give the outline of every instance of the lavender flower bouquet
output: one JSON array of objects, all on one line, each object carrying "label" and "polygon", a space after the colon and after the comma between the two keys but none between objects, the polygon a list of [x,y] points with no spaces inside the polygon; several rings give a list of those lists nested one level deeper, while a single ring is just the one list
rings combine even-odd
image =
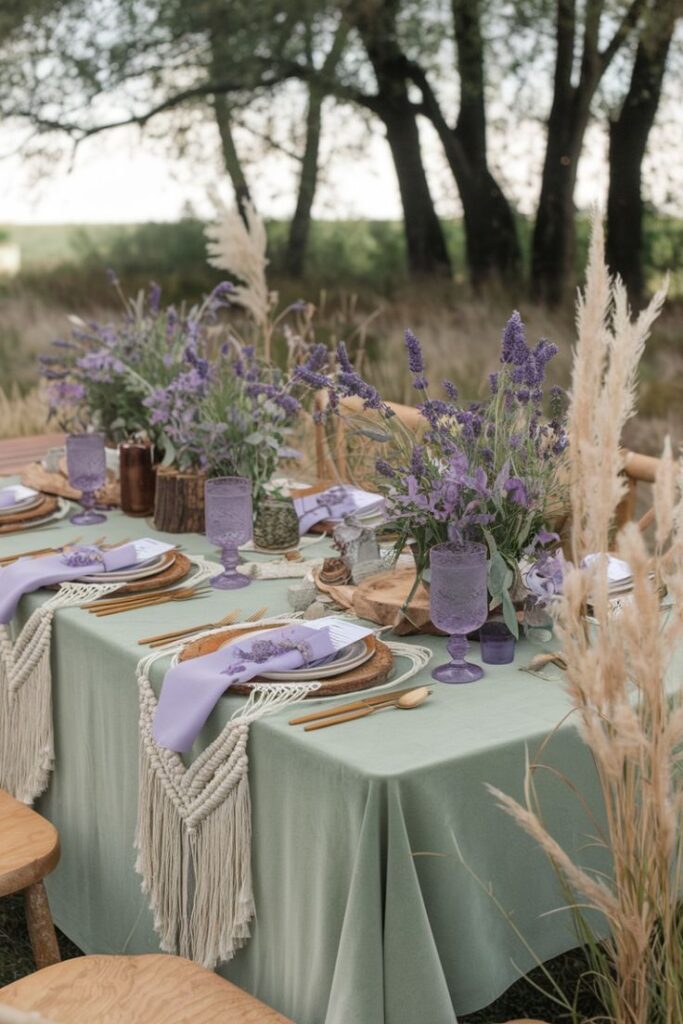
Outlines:
[{"label": "lavender flower bouquet", "polygon": [[133,300],[126,299],[114,275],[111,279],[125,307],[120,323],[104,325],[73,318],[72,339],[53,342],[53,353],[42,358],[42,376],[47,380],[51,412],[68,431],[95,425],[115,443],[137,433],[146,435],[163,455],[163,465],[204,472],[209,476],[230,475],[248,476],[254,484],[253,499],[257,506],[281,456],[287,452],[287,439],[300,408],[290,375],[257,358],[253,347],[244,345],[217,323],[219,310],[229,305],[234,286],[228,282],[220,283],[202,303],[188,309],[160,308],[160,290],[156,284]]},{"label": "lavender flower bouquet", "polygon": [[[376,459],[376,485],[386,496],[388,513],[399,536],[395,549],[398,554],[409,540],[415,553],[418,581],[427,567],[429,548],[445,540],[485,539],[490,553],[488,581],[492,609],[501,605],[508,628],[519,634],[512,592],[520,583],[519,563],[525,556],[532,560],[548,546],[557,543],[557,534],[550,529],[567,507],[561,471],[567,438],[564,426],[565,395],[559,387],[544,391],[546,368],[558,349],[543,339],[532,348],[527,344],[521,317],[514,311],[503,332],[500,369],[489,378],[489,396],[481,403],[461,404],[454,383],[443,382],[444,399],[431,396],[420,342],[410,330],[405,335],[408,362],[414,386],[423,399],[419,407],[425,424],[418,434],[408,429],[374,387],[357,374],[342,342],[337,349],[338,370],[331,375],[319,371],[320,356],[315,354],[296,373],[309,387],[328,389],[330,413],[348,418],[352,429],[374,442],[380,450]],[[343,398],[362,398],[365,415],[360,421],[344,411]],[[543,416],[547,405],[549,418]]]},{"label": "lavender flower bouquet", "polygon": [[46,383],[51,415],[65,431],[72,432],[91,426],[103,431],[111,442],[117,443],[136,433],[144,434],[159,445],[163,440],[158,420],[153,420],[150,396],[184,374],[188,388],[193,378],[198,385],[208,361],[212,341],[210,332],[233,287],[229,282],[220,283],[203,302],[190,308],[161,307],[161,289],[153,283],[147,294],[141,291],[134,300],[125,296],[115,275],[110,271],[110,280],[123,304],[123,317],[115,323],[101,324],[72,316],[72,338],[53,341],[50,355],[40,357],[42,374]]}]

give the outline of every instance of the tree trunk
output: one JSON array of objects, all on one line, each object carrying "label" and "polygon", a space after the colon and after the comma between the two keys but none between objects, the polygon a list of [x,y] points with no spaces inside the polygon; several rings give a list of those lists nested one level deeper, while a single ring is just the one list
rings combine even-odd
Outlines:
[{"label": "tree trunk", "polygon": [[607,210],[607,260],[612,271],[621,274],[633,302],[641,298],[645,287],[643,260],[643,205],[641,171],[649,135],[656,116],[668,54],[675,24],[675,3],[669,2],[654,11],[639,40],[629,88],[618,116],[610,125],[609,160],[609,184]]},{"label": "tree trunk", "polygon": [[479,0],[452,0],[452,8],[458,67],[461,87],[460,110],[456,127],[450,127],[423,68],[415,62],[408,62],[408,73],[422,93],[422,112],[432,123],[441,141],[462,202],[468,267],[472,283],[477,287],[494,277],[510,280],[517,280],[521,267],[521,254],[513,212],[503,192],[488,168],[483,45],[481,33]]},{"label": "tree trunk", "polygon": [[[306,121],[306,138],[301,168],[296,208],[291,222],[286,259],[286,267],[289,274],[296,278],[303,276],[306,252],[310,230],[311,212],[317,187],[319,154],[322,123],[322,110],[325,94],[324,89],[312,82],[309,86],[309,97]],[[348,33],[348,28],[342,19],[338,27],[331,47],[321,69],[321,76],[324,81],[333,75],[345,45]]]},{"label": "tree trunk", "polygon": [[585,127],[574,123],[573,114],[560,104],[552,113],[548,125],[548,136],[539,202],[532,242],[532,293],[536,299],[555,305],[562,301],[567,285],[571,283],[575,252],[575,216],[573,198]]},{"label": "tree trunk", "polygon": [[409,64],[396,39],[397,0],[378,0],[375,5],[346,5],[351,22],[357,27],[374,70],[377,83],[377,96],[372,108],[383,122],[395,167],[404,215],[408,270],[411,274],[451,276],[451,264],[444,235],[434,207],[422,158],[416,113],[409,96]]},{"label": "tree trunk", "polygon": [[540,196],[532,244],[532,292],[535,298],[554,305],[561,301],[568,286],[573,284],[575,233],[573,198],[579,161],[593,97],[606,70],[636,24],[646,0],[631,0],[604,49],[599,49],[603,3],[593,0],[585,5],[579,78],[577,84],[573,84],[577,30],[576,0],[557,0],[556,40],[557,44],[553,98],[547,129],[547,138]]},{"label": "tree trunk", "polygon": [[322,123],[322,110],[323,96],[315,86],[311,86],[306,121],[306,140],[302,161],[296,207],[290,226],[285,264],[287,272],[296,279],[303,276],[306,251],[310,229],[311,213],[317,185],[319,149]]},{"label": "tree trunk", "polygon": [[487,155],[487,128],[485,98],[484,47],[481,30],[481,0],[451,0],[461,90],[459,115],[453,134],[465,159],[458,159],[458,146],[447,146],[446,153],[460,193],[464,215],[468,263],[472,281],[477,286],[493,276],[514,281],[518,276],[521,266],[521,255],[513,213],[502,190],[488,168]]},{"label": "tree trunk", "polygon": [[245,218],[245,204],[252,201],[250,191],[234,141],[228,97],[224,94],[215,94],[214,99],[214,109],[221,142],[221,146],[225,168],[231,180],[237,206],[243,218]]},{"label": "tree trunk", "polygon": [[535,298],[556,305],[561,299],[574,254],[574,218],[573,197],[583,133],[576,121],[576,89],[572,83],[576,21],[575,0],[558,0],[556,33],[557,43],[553,98],[547,129],[546,148],[539,201],[532,243],[532,292]]},{"label": "tree trunk", "polygon": [[408,268],[411,274],[417,275],[426,274],[447,276],[451,274],[450,259],[442,229],[433,204],[422,159],[417,121],[405,87],[405,96],[393,98],[392,102],[383,107],[380,116],[385,126],[387,139],[393,158],[403,208]]}]

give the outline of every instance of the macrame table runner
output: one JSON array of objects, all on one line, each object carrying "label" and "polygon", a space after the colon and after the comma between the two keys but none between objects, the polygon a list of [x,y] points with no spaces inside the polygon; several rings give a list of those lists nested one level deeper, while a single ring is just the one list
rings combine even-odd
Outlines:
[{"label": "macrame table runner", "polygon": [[[157,701],[149,676],[153,663],[169,654],[169,650],[152,652],[139,662],[137,671],[140,705],[139,780],[136,869],[141,876],[143,893],[147,894],[162,949],[194,960],[210,968],[231,958],[250,936],[250,922],[255,912],[251,874],[251,818],[247,747],[250,724],[261,717],[304,699],[319,683],[284,684],[272,683],[255,684],[247,701],[237,709],[216,739],[187,767],[181,755],[157,745],[151,733]],[[432,655],[426,648],[400,643],[388,643],[393,655],[410,660],[410,668],[387,685],[397,686],[426,666]],[[282,616],[262,620],[263,625],[301,623],[301,618]],[[176,663],[182,644],[177,645],[172,664]]]},{"label": "macrame table runner", "polygon": [[[54,760],[51,671],[51,639],[54,614],[60,608],[71,607],[95,600],[122,588],[122,583],[74,583],[61,584],[58,591],[32,613],[24,626],[14,638],[11,626],[0,625],[0,786],[23,803],[32,804],[47,787]],[[192,575],[193,584],[200,583],[220,571],[220,566],[199,556],[190,556],[196,571]]]}]

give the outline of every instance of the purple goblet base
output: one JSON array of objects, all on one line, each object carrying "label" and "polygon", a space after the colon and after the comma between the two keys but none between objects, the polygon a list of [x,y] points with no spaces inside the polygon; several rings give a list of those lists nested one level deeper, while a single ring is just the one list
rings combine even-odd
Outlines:
[{"label": "purple goblet base", "polygon": [[70,522],[76,525],[90,525],[100,523],[107,520],[107,515],[94,510],[95,502],[95,493],[91,491],[83,490],[81,500],[81,510],[71,516]]},{"label": "purple goblet base", "polygon": [[447,649],[453,660],[438,667],[432,671],[431,676],[437,681],[449,684],[459,684],[473,682],[481,678],[484,674],[483,669],[478,665],[465,661],[465,657],[469,644],[465,636],[454,635],[449,638]]},{"label": "purple goblet base", "polygon": [[106,521],[107,517],[105,514],[91,510],[84,509],[70,517],[70,522],[77,525],[88,525],[95,524]]},{"label": "purple goblet base", "polygon": [[244,588],[250,585],[251,581],[248,577],[234,571],[226,571],[210,579],[210,583],[213,588],[223,590]]},{"label": "purple goblet base", "polygon": [[240,560],[239,552],[236,546],[226,546],[221,549],[221,562],[224,568],[224,572],[211,579],[210,582],[211,586],[216,589],[227,590],[243,588],[250,585],[251,581],[250,578],[237,572],[236,568]]}]

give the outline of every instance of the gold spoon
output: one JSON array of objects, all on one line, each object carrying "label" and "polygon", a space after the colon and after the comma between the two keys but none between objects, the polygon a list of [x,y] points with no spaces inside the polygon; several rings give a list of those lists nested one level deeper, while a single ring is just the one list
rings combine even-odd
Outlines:
[{"label": "gold spoon", "polygon": [[390,701],[344,715],[339,715],[326,720],[305,726],[304,731],[311,731],[368,716],[376,711],[389,707],[411,710],[417,707],[425,701],[432,691],[429,687],[423,686],[409,691],[395,700]]}]

